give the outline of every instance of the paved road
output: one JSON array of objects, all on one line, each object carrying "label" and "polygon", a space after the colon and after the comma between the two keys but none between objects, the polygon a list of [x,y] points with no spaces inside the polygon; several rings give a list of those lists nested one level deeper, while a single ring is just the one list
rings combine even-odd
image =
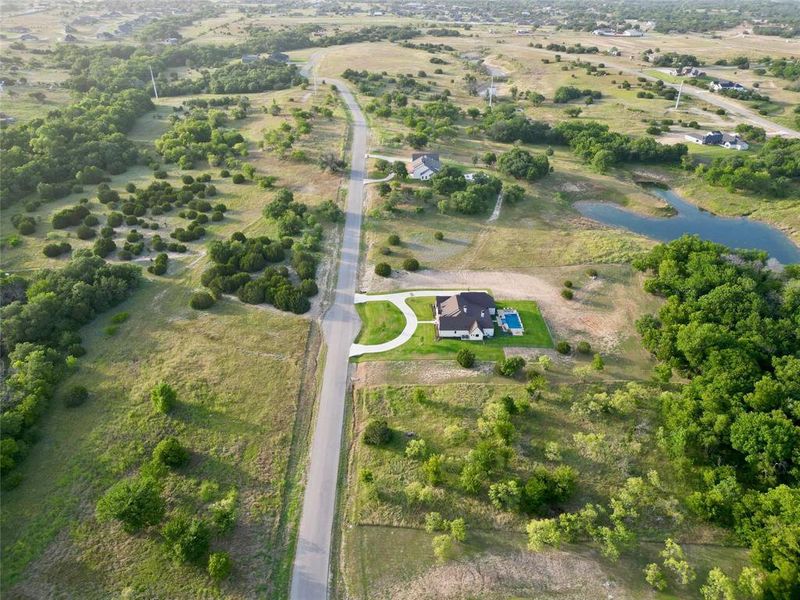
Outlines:
[{"label": "paved road", "polygon": [[352,116],[352,153],[348,195],[345,208],[345,223],[334,302],[323,318],[322,329],[328,347],[312,442],[290,592],[290,598],[294,600],[327,600],[329,586],[330,555],[342,437],[345,398],[348,382],[349,349],[361,326],[353,304],[357,275],[362,217],[363,194],[368,130],[364,116],[350,91],[342,81],[327,80],[336,85]]}]

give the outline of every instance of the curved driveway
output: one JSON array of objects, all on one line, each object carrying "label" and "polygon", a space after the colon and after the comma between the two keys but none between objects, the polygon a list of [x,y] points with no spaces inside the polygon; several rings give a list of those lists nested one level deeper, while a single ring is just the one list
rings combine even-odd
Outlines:
[{"label": "curved driveway", "polygon": [[414,291],[372,295],[362,294],[356,294],[354,300],[356,304],[374,301],[388,301],[395,305],[405,316],[406,322],[403,330],[398,336],[391,340],[380,344],[372,344],[368,345],[355,343],[351,346],[350,353],[351,357],[367,354],[384,352],[399,347],[411,339],[419,323],[430,323],[434,321],[419,321],[413,310],[406,302],[406,298],[443,295],[448,296],[467,291],[468,290],[418,290]]},{"label": "curved driveway", "polygon": [[329,587],[330,556],[342,438],[345,398],[348,382],[349,349],[360,328],[360,322],[354,306],[354,297],[359,256],[368,127],[363,114],[347,86],[339,80],[328,79],[338,90],[352,116],[352,152],[348,194],[345,207],[345,220],[334,302],[322,318],[322,330],[327,346],[327,353],[312,439],[290,591],[291,600],[327,600]]}]

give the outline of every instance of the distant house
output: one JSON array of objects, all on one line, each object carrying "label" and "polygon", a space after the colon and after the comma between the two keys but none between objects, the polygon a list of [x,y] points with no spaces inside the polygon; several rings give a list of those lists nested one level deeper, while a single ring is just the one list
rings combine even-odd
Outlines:
[{"label": "distant house", "polygon": [[612,37],[640,37],[644,36],[644,32],[640,30],[636,29],[629,29],[619,32],[613,29],[607,28],[600,28],[592,31],[592,34],[597,36]]},{"label": "distant house", "polygon": [[167,45],[173,46],[178,44],[180,40],[176,37],[170,37],[165,39],[163,42],[166,46]]},{"label": "distant house", "polygon": [[109,32],[104,31],[102,32],[98,32],[95,37],[99,40],[106,41],[110,41],[115,39],[113,34]]},{"label": "distant house", "polygon": [[738,83],[729,81],[721,80],[715,80],[709,86],[712,91],[732,90],[737,91],[746,91],[747,88]]},{"label": "distant house", "polygon": [[77,41],[77,37],[74,35],[70,33],[69,33],[64,36],[63,41],[67,43],[73,43]]},{"label": "distant house", "polygon": [[719,131],[714,131],[703,134],[685,134],[685,140],[702,145],[713,145],[720,146],[731,149],[741,150],[745,150],[749,148],[749,144],[737,135],[733,134],[723,133]]},{"label": "distant house", "polygon": [[288,63],[290,57],[286,54],[281,52],[271,52],[267,58],[267,60],[272,62],[279,63]]},{"label": "distant house", "polygon": [[408,167],[409,176],[413,179],[423,180],[424,181],[428,180],[441,169],[441,165],[438,153],[412,153],[411,162]]},{"label": "distant house", "polygon": [[484,292],[463,292],[450,296],[437,296],[435,303],[435,323],[438,337],[480,341],[494,336],[494,326],[493,317],[497,311],[494,299],[488,294]]},{"label": "distant house", "polygon": [[533,34],[531,29],[517,29],[516,31],[516,35],[524,36]]},{"label": "distant house", "polygon": [[245,64],[250,64],[256,62],[260,59],[259,55],[253,54],[246,54],[241,57],[241,62]]},{"label": "distant house", "polygon": [[16,118],[12,116],[10,116],[4,113],[0,113],[0,125],[8,125],[12,124],[16,122]]},{"label": "distant house", "polygon": [[704,77],[706,74],[706,72],[701,70],[696,67],[690,66],[685,66],[675,71],[675,75],[679,76],[696,77]]},{"label": "distant house", "polygon": [[726,148],[740,150],[746,150],[749,148],[749,144],[745,141],[735,134],[731,134],[723,133],[722,138],[720,145]]},{"label": "distant house", "polygon": [[35,35],[28,33],[26,33],[21,35],[19,39],[22,41],[39,41],[39,37]]}]

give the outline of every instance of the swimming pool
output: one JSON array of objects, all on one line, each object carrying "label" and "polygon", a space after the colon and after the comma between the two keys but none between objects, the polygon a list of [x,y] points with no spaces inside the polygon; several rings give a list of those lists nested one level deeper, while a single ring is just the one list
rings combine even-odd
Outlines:
[{"label": "swimming pool", "polygon": [[515,313],[507,313],[501,316],[502,322],[510,329],[522,329],[522,324],[519,315]]}]

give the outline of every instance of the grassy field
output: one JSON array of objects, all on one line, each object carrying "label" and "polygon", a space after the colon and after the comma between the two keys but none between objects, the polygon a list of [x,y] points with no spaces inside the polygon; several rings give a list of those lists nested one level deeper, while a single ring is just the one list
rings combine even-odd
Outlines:
[{"label": "grassy field", "polygon": [[[663,522],[642,534],[642,544],[614,564],[583,544],[534,554],[525,550],[524,516],[495,509],[487,500],[485,488],[475,496],[461,492],[456,479],[462,459],[481,437],[476,426],[485,404],[506,394],[518,400],[528,397],[523,385],[498,378],[489,383],[451,383],[432,386],[395,385],[361,388],[355,396],[353,435],[355,441],[369,418],[386,418],[394,433],[389,445],[377,448],[354,442],[349,470],[351,481],[348,505],[343,571],[348,593],[358,598],[387,598],[446,597],[443,590],[464,588],[458,598],[476,594],[488,598],[561,596],[572,598],[592,598],[595,590],[610,582],[622,597],[650,597],[641,572],[647,562],[657,559],[658,539],[671,534],[683,544],[699,576],[690,593],[694,593],[710,567],[719,566],[734,576],[747,560],[746,552],[726,545],[724,535],[690,519],[679,525]],[[574,407],[596,388],[591,384],[577,384],[561,366],[546,375],[552,384],[540,398],[534,399],[528,412],[513,418],[518,430],[508,474],[523,479],[534,464],[568,464],[579,472],[577,493],[559,509],[572,511],[588,502],[606,503],[627,477],[655,468],[679,498],[683,490],[657,446],[647,440],[653,435],[635,424],[653,422],[653,407],[642,401],[631,416],[596,419],[579,416]],[[438,565],[431,550],[432,535],[423,531],[423,516],[433,510],[447,519],[464,517],[468,525],[467,542],[460,546],[457,562]],[[413,439],[425,440],[429,453],[444,454],[444,482],[432,488],[430,500],[410,501],[406,486],[423,480],[419,461],[403,456],[410,439],[405,432],[413,432]],[[588,458],[571,435],[578,432],[605,435],[606,457]],[[467,574],[475,568],[488,578],[472,582]],[[682,597],[679,589],[657,596],[661,598]],[[365,483],[360,475],[367,469],[372,475],[372,483]]]},{"label": "grassy field", "polygon": [[[249,235],[275,235],[275,226],[261,218],[261,210],[272,194],[250,182],[238,186],[205,165],[184,172],[169,164],[169,182],[180,188],[180,175],[210,172],[219,193],[214,199],[229,206],[222,223],[209,224],[207,235],[183,255],[171,255],[166,277],[151,278],[120,308],[131,315],[112,335],[108,327],[111,314],[102,315],[80,332],[89,354],[79,360],[77,371],[61,385],[56,400],[43,420],[40,438],[22,467],[25,478],[20,488],[3,494],[2,529],[2,591],[10,597],[43,597],[57,586],[61,594],[84,598],[131,596],[165,597],[280,598],[287,592],[301,489],[301,469],[316,383],[316,361],[320,341],[313,321],[264,307],[246,306],[235,300],[221,300],[210,312],[198,313],[188,308],[188,300],[207,264],[205,244],[240,230]],[[136,473],[160,438],[173,434],[192,451],[190,464],[164,481],[169,513],[185,508],[199,515],[232,488],[239,493],[238,521],[233,532],[212,542],[212,549],[229,551],[234,563],[233,577],[217,587],[201,568],[168,564],[157,529],[131,538],[114,524],[98,524],[93,510],[98,497],[116,480]],[[337,201],[342,176],[323,172],[313,162],[287,162],[256,147],[263,131],[287,119],[292,103],[307,108],[316,100],[294,90],[249,96],[254,107],[247,118],[231,123],[248,137],[251,161],[260,174],[278,174],[277,186],[287,186],[298,199],[313,206],[327,199]],[[41,248],[51,240],[68,240],[74,249],[90,247],[93,241],[78,240],[71,229],[53,230],[50,215],[89,196],[88,208],[104,222],[107,207],[94,200],[94,189],[87,190],[41,206],[32,213],[38,224],[34,236],[17,236],[7,219],[2,219],[3,269],[25,273],[37,268],[62,266],[66,260],[45,258]],[[316,119],[313,131],[295,144],[314,151],[342,149],[345,129],[344,112],[337,106],[333,120]],[[166,129],[172,109],[182,99],[168,98],[137,122],[130,136],[147,147]],[[149,389],[163,379],[178,389],[179,408],[169,417],[154,414],[149,401]],[[144,187],[152,180],[152,172],[141,165],[112,178],[111,187],[120,191],[128,181]],[[86,385],[91,399],[79,409],[65,409],[60,396],[72,384]],[[158,232],[144,231],[147,240],[154,232],[165,236],[182,221],[175,212],[152,219],[160,224]],[[274,99],[287,110],[276,118],[259,110]],[[335,252],[327,251],[320,268],[321,289]],[[119,246],[130,228],[116,227]],[[144,267],[151,259],[146,253],[134,261]],[[8,212],[24,210],[17,204]]]},{"label": "grassy field", "polygon": [[[496,326],[494,337],[480,342],[467,342],[455,339],[437,339],[434,324],[424,323],[419,324],[411,339],[398,348],[382,353],[362,355],[357,361],[383,360],[425,360],[454,358],[461,348],[466,347],[474,351],[478,360],[498,360],[504,356],[504,348],[553,348],[553,342],[546,324],[535,302],[521,301],[497,302],[497,307],[517,308],[526,332],[521,336],[513,336],[502,333]],[[366,342],[361,339],[365,331],[374,334],[382,331],[387,327],[382,323],[393,320],[393,315],[385,316],[384,309],[376,307],[375,312],[369,313],[361,309],[362,305],[357,305],[362,321],[366,324],[359,339],[363,343],[378,343],[392,338],[382,335],[374,335],[376,342]],[[420,319],[432,320],[431,307],[435,297],[414,297],[408,303]],[[390,303],[370,302],[366,306]],[[403,329],[400,324],[398,331]]]},{"label": "grassy field", "polygon": [[356,308],[362,323],[362,328],[356,340],[357,343],[366,344],[377,344],[392,340],[401,333],[405,325],[405,318],[402,313],[393,303],[386,301],[375,301],[356,304]]},{"label": "grassy field", "polygon": [[[103,315],[81,332],[89,353],[79,361],[78,370],[62,386],[80,383],[90,389],[91,399],[81,407],[69,410],[56,401],[42,423],[41,441],[34,446],[24,466],[25,480],[19,488],[3,494],[2,532],[3,548],[3,589],[12,597],[36,596],[56,584],[63,593],[85,598],[116,596],[135,591],[140,594],[196,597],[215,593],[227,598],[247,598],[257,594],[280,594],[285,580],[286,523],[281,522],[287,482],[295,416],[313,392],[313,381],[306,380],[309,321],[225,300],[208,313],[196,313],[187,307],[192,281],[152,281],[120,308],[131,315],[112,338],[104,330],[111,315]],[[239,518],[234,532],[214,545],[231,553],[237,574],[216,593],[204,572],[185,566],[163,570],[163,552],[155,532],[130,537],[113,524],[99,525],[93,517],[94,503],[107,487],[119,479],[136,472],[155,444],[166,435],[176,435],[191,451],[191,463],[167,481],[168,510],[199,504],[200,489],[207,480],[221,492],[236,488],[240,496]],[[168,417],[154,413],[149,400],[149,389],[163,379],[178,390],[179,408]]]}]

